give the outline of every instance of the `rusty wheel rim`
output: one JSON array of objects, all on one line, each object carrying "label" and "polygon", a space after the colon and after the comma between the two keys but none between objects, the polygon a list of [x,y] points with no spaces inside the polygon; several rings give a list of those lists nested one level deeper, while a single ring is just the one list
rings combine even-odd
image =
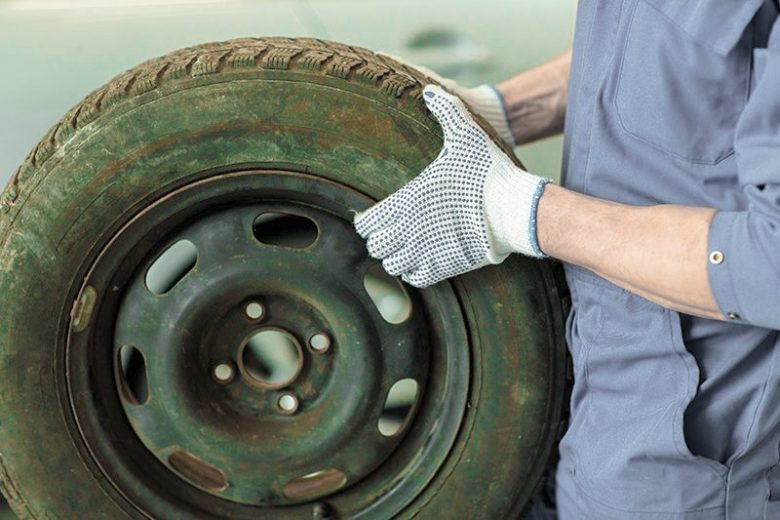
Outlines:
[{"label": "rusty wheel rim", "polygon": [[[446,283],[425,291],[407,291],[412,310],[404,321],[390,323],[367,292],[365,278],[376,266],[352,228],[350,210],[368,207],[373,201],[344,185],[292,172],[253,171],[228,173],[180,187],[141,211],[105,246],[82,288],[81,296],[94,294],[93,325],[69,338],[67,366],[71,405],[86,449],[107,480],[138,511],[154,517],[165,507],[241,517],[312,515],[313,508],[355,517],[398,512],[423,491],[446,459],[463,420],[469,383],[468,338],[455,291]],[[247,355],[253,336],[272,332],[289,337],[294,364],[286,378],[264,381]],[[256,221],[265,213],[306,219],[316,227],[316,238],[302,247],[262,242]],[[185,240],[196,246],[196,259],[170,288],[157,295],[150,287],[149,271],[174,246]],[[415,380],[419,389],[396,433],[387,436],[378,428],[390,389],[400,380]]]}]

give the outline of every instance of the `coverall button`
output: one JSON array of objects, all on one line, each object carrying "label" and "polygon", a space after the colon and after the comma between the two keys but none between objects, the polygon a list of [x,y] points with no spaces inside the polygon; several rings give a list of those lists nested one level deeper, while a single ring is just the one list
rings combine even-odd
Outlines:
[{"label": "coverall button", "polygon": [[717,265],[722,263],[724,259],[724,257],[723,252],[715,250],[717,251],[712,251],[709,256],[709,260],[712,264]]},{"label": "coverall button", "polygon": [[727,314],[727,318],[730,320],[740,320],[741,318],[741,317],[738,313],[730,312]]}]

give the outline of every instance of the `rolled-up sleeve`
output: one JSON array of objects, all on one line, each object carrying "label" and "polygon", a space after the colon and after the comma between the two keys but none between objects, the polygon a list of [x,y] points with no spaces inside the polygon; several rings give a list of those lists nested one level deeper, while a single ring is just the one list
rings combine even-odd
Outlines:
[{"label": "rolled-up sleeve", "polygon": [[736,130],[735,147],[739,183],[749,203],[745,211],[720,211],[713,217],[708,236],[708,274],[714,298],[726,319],[780,330],[780,20],[774,26],[767,48],[754,50],[755,88],[741,116]]}]

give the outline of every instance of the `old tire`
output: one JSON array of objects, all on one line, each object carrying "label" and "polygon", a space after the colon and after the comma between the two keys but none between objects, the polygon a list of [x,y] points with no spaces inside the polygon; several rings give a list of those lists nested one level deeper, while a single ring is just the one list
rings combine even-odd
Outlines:
[{"label": "old tire", "polygon": [[[236,40],[183,49],[129,70],[91,94],[52,128],[16,173],[0,200],[0,437],[0,478],[4,495],[21,518],[394,518],[511,518],[519,516],[537,486],[560,428],[565,366],[563,285],[556,265],[518,257],[418,292],[407,287],[414,311],[398,329],[382,322],[358,280],[373,266],[348,224],[352,213],[389,194],[422,170],[441,148],[441,131],[419,98],[425,76],[366,50],[318,40],[269,38]],[[261,405],[284,389],[247,385],[242,365],[231,385],[209,378],[213,345],[259,327],[235,317],[251,295],[268,303],[267,326],[281,327],[302,344],[301,371],[285,385],[300,398],[300,410],[282,414]],[[317,225],[317,242],[303,253],[252,241],[253,215],[270,211],[301,216]],[[191,237],[200,254],[187,280],[161,296],[145,295],[144,274],[163,250],[183,236]],[[371,428],[391,381],[413,371],[422,389],[401,436],[382,439]],[[148,400],[140,404],[128,387],[120,349],[132,342],[145,362]],[[305,328],[326,329],[334,346],[320,358],[307,344]],[[291,478],[304,473],[314,481]]]}]

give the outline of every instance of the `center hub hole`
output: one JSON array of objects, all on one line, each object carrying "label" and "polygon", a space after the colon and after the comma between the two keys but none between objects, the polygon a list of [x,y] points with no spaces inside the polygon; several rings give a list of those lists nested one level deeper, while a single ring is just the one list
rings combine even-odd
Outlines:
[{"label": "center hub hole", "polygon": [[241,355],[242,362],[245,374],[250,377],[250,382],[254,382],[269,388],[282,388],[293,382],[298,375],[303,365],[303,354],[300,346],[294,337],[286,331],[275,329],[265,329],[253,334],[244,345]]}]

